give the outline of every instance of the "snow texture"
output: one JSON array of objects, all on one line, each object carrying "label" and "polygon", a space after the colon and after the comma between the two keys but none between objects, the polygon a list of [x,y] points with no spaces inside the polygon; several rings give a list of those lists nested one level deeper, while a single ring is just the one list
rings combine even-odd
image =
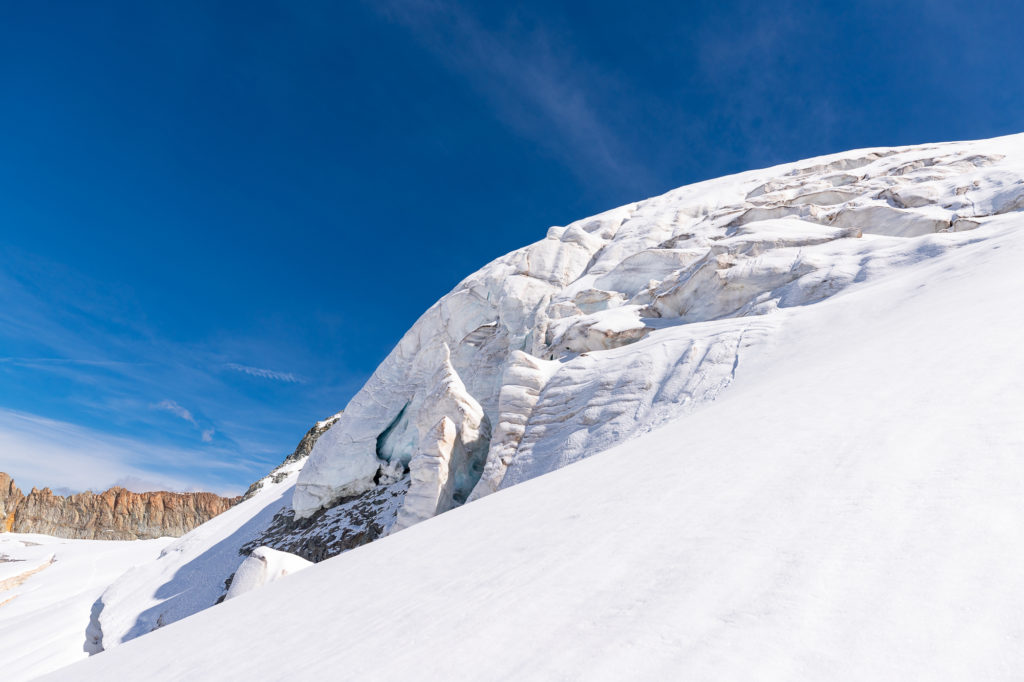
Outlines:
[{"label": "snow texture", "polygon": [[227,582],[243,562],[242,547],[263,532],[277,513],[289,505],[295,477],[304,460],[294,460],[284,464],[254,488],[253,494],[237,505],[167,545],[155,560],[137,566],[117,578],[102,594],[98,607],[98,619],[104,649],[109,649],[214,605],[225,596]]},{"label": "snow texture", "polygon": [[7,682],[31,679],[85,658],[99,649],[99,634],[93,621],[97,600],[107,585],[131,567],[152,561],[172,538],[135,541],[112,541],[64,539],[38,534],[4,533],[0,535],[0,678]]}]

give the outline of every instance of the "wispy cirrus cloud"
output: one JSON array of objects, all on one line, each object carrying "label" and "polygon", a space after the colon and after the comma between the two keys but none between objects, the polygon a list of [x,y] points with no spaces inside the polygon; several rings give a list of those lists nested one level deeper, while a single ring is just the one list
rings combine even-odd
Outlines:
[{"label": "wispy cirrus cloud", "polygon": [[200,424],[191,411],[171,399],[166,399],[151,406],[152,409],[170,412],[176,416],[187,422],[201,431],[200,436],[203,443],[212,443],[216,431],[213,427],[206,428],[202,428]]},{"label": "wispy cirrus cloud", "polygon": [[614,77],[597,69],[592,62],[575,53],[571,41],[562,36],[552,36],[540,24],[520,20],[512,10],[503,26],[486,25],[462,6],[443,0],[387,1],[371,3],[379,13],[409,30],[418,41],[448,68],[462,76],[489,102],[497,118],[522,135],[552,152],[580,178],[591,181],[597,178],[620,187],[638,187],[648,180],[649,172],[637,158],[618,121],[612,120],[609,94],[619,89]]},{"label": "wispy cirrus cloud", "polygon": [[177,416],[193,425],[198,427],[198,423],[191,412],[173,400],[166,399],[152,406],[153,409],[167,411]]},{"label": "wispy cirrus cloud", "polygon": [[0,364],[12,364],[27,367],[44,368],[48,366],[78,365],[86,367],[129,368],[137,366],[141,363],[106,360],[92,360],[69,358],[31,357],[0,357]]},{"label": "wispy cirrus cloud", "polygon": [[151,441],[113,435],[78,425],[18,411],[0,408],[0,469],[11,475],[24,491],[32,487],[68,488],[75,491],[90,489],[96,491],[118,484],[140,492],[146,490],[207,490],[224,494],[236,494],[240,487],[232,480],[238,477],[238,469],[244,469],[250,478],[263,470],[258,462],[226,457],[227,453],[211,453],[207,448],[195,449],[155,444]]},{"label": "wispy cirrus cloud", "polygon": [[[282,350],[258,337],[227,337],[188,343],[170,340],[147,325],[144,306],[134,304],[126,288],[95,280],[54,262],[12,249],[5,249],[0,276],[0,410],[16,410],[28,416],[19,422],[19,432],[33,425],[45,442],[45,419],[56,418],[69,429],[77,424],[100,439],[107,433],[137,439],[137,468],[149,467],[150,479],[161,480],[160,471],[174,471],[174,460],[157,458],[150,443],[163,443],[208,457],[240,462],[262,462],[250,470],[232,470],[235,484],[246,485],[274,465],[308,426],[288,424],[301,405],[282,410],[276,400],[307,380],[300,375],[237,364],[235,370],[275,383],[258,391],[225,380],[225,361],[241,355],[271,357]],[[37,439],[19,435],[19,448],[3,449],[5,435],[0,432],[0,471],[13,466],[9,463],[30,454]],[[51,468],[55,475],[38,477],[47,485],[59,486],[66,460],[54,458],[36,461],[41,470]],[[102,482],[108,484],[126,473],[112,471]],[[327,410],[306,408],[315,418]],[[291,346],[283,352],[291,358],[297,354]]]},{"label": "wispy cirrus cloud", "polygon": [[228,363],[224,366],[230,370],[242,373],[259,378],[288,383],[304,383],[305,379],[290,372],[284,372],[232,363]]}]

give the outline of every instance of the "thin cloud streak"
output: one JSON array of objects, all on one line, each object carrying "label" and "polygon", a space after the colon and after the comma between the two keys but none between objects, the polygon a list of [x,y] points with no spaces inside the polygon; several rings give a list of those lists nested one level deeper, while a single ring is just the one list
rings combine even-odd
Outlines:
[{"label": "thin cloud streak", "polygon": [[198,427],[198,423],[190,411],[172,400],[166,399],[152,406],[153,409],[168,411],[193,425]]},{"label": "thin cloud streak", "polygon": [[137,492],[141,481],[146,481],[149,488],[177,491],[204,490],[225,494],[237,493],[238,489],[224,483],[229,473],[240,466],[260,472],[252,463],[234,462],[229,465],[222,461],[224,453],[213,455],[205,448],[201,451],[166,446],[103,433],[73,424],[13,410],[0,409],[0,452],[4,453],[0,469],[11,475],[23,490],[34,487],[68,488],[72,490],[103,490],[125,479],[132,480]]},{"label": "thin cloud streak", "polygon": [[[222,374],[227,358],[253,349],[249,339],[228,339],[192,344],[168,341],[147,326],[143,310],[128,297],[111,295],[110,286],[47,260],[12,249],[6,251],[0,284],[4,305],[0,306],[0,341],[12,348],[32,348],[21,353],[9,352],[0,358],[0,385],[15,386],[24,382],[54,381],[71,389],[57,392],[56,397],[32,405],[23,402],[12,389],[0,403],[0,409],[24,410],[83,424],[109,426],[110,432],[167,442],[180,441],[180,447],[189,447],[187,433],[169,427],[162,414],[171,413],[195,429],[195,441],[207,444],[202,451],[230,462],[247,463],[237,469],[249,480],[249,471],[261,475],[293,446],[287,437],[281,442],[282,420],[266,403],[226,383]],[[308,381],[296,374],[234,364],[250,375],[278,382],[281,390]],[[0,454],[0,471],[5,465],[7,454]],[[164,398],[172,392],[177,400]],[[297,433],[305,428],[291,426]]]},{"label": "thin cloud streak", "polygon": [[152,409],[160,410],[169,412],[177,416],[197,428],[201,430],[200,436],[203,443],[212,443],[216,430],[212,427],[206,428],[202,428],[199,423],[190,410],[186,409],[175,401],[169,399],[165,399],[159,403],[151,406]]},{"label": "thin cloud streak", "polygon": [[305,379],[289,372],[283,372],[232,363],[228,363],[224,366],[228,369],[255,377],[288,383],[304,383]]},{"label": "thin cloud streak", "polygon": [[89,360],[69,358],[43,357],[0,357],[0,363],[11,364],[27,367],[44,367],[48,365],[79,365],[87,367],[105,367],[116,368],[137,367],[145,363],[108,360]]},{"label": "thin cloud streak", "polygon": [[447,2],[421,0],[412,2],[387,2],[373,5],[381,14],[405,27],[438,59],[463,76],[489,100],[497,116],[519,133],[554,151],[565,165],[583,179],[592,181],[595,175],[616,186],[641,186],[647,181],[648,171],[634,157],[631,147],[599,113],[602,109],[595,94],[615,90],[609,76],[595,72],[584,60],[571,52],[568,41],[550,39],[538,28],[530,32],[490,30],[463,9]]}]

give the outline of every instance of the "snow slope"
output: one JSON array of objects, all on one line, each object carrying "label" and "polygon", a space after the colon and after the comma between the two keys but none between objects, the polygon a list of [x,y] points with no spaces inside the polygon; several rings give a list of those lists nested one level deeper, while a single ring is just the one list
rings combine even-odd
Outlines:
[{"label": "snow slope", "polygon": [[[938,176],[916,189],[900,186],[900,203],[928,210],[866,211],[864,236],[791,248],[814,253],[816,278],[780,295],[766,315],[685,320],[681,310],[628,347],[588,352],[589,380],[602,387],[609,371],[638,362],[626,385],[653,369],[656,382],[686,381],[702,364],[680,362],[680,344],[694,344],[705,357],[716,334],[737,336],[721,352],[730,369],[728,388],[682,417],[650,420],[663,424],[587,459],[569,437],[570,455],[553,463],[539,456],[545,437],[537,438],[519,480],[575,462],[309,568],[52,675],[50,679],[121,679],[145,674],[163,679],[579,679],[1017,679],[1024,666],[1024,584],[1019,575],[1024,549],[1024,421],[1024,329],[1015,299],[1024,286],[1024,220],[1021,187],[1004,165],[963,185]],[[941,148],[965,158],[981,148],[1020,164],[1022,137]],[[935,233],[924,221],[956,222],[953,211],[970,212],[971,186],[979,190],[970,231]],[[798,298],[813,305],[782,306],[784,296],[828,286],[827,276],[843,283],[834,296]],[[324,464],[345,428],[311,456],[322,463],[299,481],[347,467]],[[596,415],[573,411],[573,391],[564,390],[560,409],[576,431]],[[730,276],[772,277],[778,263],[762,261]],[[683,279],[671,274],[672,284],[657,287],[666,307]],[[603,389],[612,408],[618,392],[619,371]],[[521,375],[551,377],[541,360]],[[781,240],[797,225],[772,223]],[[947,194],[962,199],[957,209],[941,208]],[[601,432],[605,413],[599,410],[591,430]],[[748,330],[758,338],[739,355]],[[850,173],[835,166],[816,175]]]},{"label": "snow slope", "polygon": [[29,679],[87,657],[95,648],[92,623],[95,603],[103,590],[120,574],[136,565],[152,561],[171,539],[167,538],[139,541],[107,541],[62,539],[37,534],[3,533],[0,537],[0,677],[6,682]]},{"label": "snow slope", "polygon": [[239,550],[262,532],[280,510],[289,504],[295,477],[304,460],[286,462],[263,481],[252,496],[183,536],[170,542],[154,560],[138,566],[118,577],[102,594],[98,607],[98,620],[102,633],[102,648],[107,649],[214,605],[226,595],[228,581],[244,560]]},{"label": "snow slope", "polygon": [[[359,498],[340,504],[314,518],[294,523],[291,502],[295,481],[317,437],[337,419],[338,414],[315,424],[285,461],[253,486],[238,505],[169,544],[159,557],[120,576],[104,591],[97,606],[103,648],[114,647],[221,602],[228,594],[229,584],[234,591],[236,574],[253,556],[271,557],[274,572],[291,572],[313,560],[319,560],[375,539],[397,519],[398,502],[404,495],[410,478],[405,475]],[[247,590],[258,586],[250,576],[244,580]],[[281,576],[267,574],[264,578],[269,581]]]},{"label": "snow slope", "polygon": [[[317,423],[279,467],[252,486],[242,502],[180,538],[127,542],[65,540],[43,535],[0,533],[0,680],[27,679],[127,641],[216,604],[227,596],[228,582],[243,565],[261,557],[270,560],[264,571],[249,570],[235,586],[235,594],[250,590],[309,565],[304,559],[268,548],[258,548],[247,561],[250,545],[255,548],[277,514],[289,508],[294,480],[317,436],[335,420],[336,416]],[[336,532],[338,523],[327,523],[305,532]]]},{"label": "snow slope", "polygon": [[261,545],[319,561],[411,526],[440,513],[590,456],[679,418],[725,394],[751,361],[770,351],[789,310],[813,310],[820,301],[928,258],[939,258],[981,238],[990,224],[1024,207],[1024,135],[977,142],[854,151],[703,182],[547,231],[547,238],[494,261],[466,279],[422,316],[342,413],[312,429],[282,469],[268,477],[273,489],[185,538],[155,562],[121,578],[104,593],[99,620],[108,649],[218,603],[225,593],[227,582],[249,552]]}]

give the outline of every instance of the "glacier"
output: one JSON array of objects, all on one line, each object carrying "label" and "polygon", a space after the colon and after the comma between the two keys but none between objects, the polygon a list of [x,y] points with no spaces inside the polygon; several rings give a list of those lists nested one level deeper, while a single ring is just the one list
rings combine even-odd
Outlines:
[{"label": "glacier", "polygon": [[991,141],[860,150],[699,183],[549,230],[545,239],[494,261],[473,274],[423,314],[350,403],[337,423],[318,441],[298,477],[292,500],[296,520],[399,478],[399,467],[412,476],[394,531],[458,505],[575,462],[678,417],[718,396],[733,380],[743,358],[772,344],[783,309],[811,305],[903,265],[936,256],[978,239],[970,233],[997,217],[1024,207],[1019,137]]},{"label": "glacier", "polygon": [[[763,680],[1018,679],[1024,666],[1024,329],[1015,302],[1024,285],[1024,135],[976,143],[858,152],[726,180],[753,197],[786,191],[786,215],[756,213],[717,242],[745,236],[741,228],[758,223],[759,240],[748,252],[723,251],[666,273],[649,293],[679,317],[640,314],[644,336],[615,347],[542,357],[516,348],[503,357],[497,395],[476,394],[457,350],[443,338],[438,353],[422,357],[422,385],[407,386],[393,414],[382,414],[379,426],[395,422],[404,405],[415,405],[445,378],[443,342],[465,388],[494,425],[481,478],[493,492],[52,674],[48,679],[107,680],[158,670],[163,679],[345,677],[384,680],[626,679]],[[879,220],[856,225],[862,236],[834,236],[819,243],[792,245],[797,227],[810,233],[852,190],[815,196],[799,227],[804,204],[784,183],[803,168],[841,188],[882,162],[895,180],[889,192],[849,211]],[[472,404],[462,395],[432,415],[412,454],[442,457],[461,438],[459,418],[476,424]],[[643,423],[635,428],[627,415],[609,430],[594,418],[618,407],[618,396]],[[345,457],[345,426],[311,458]],[[686,290],[723,293],[723,300],[690,301]],[[621,300],[589,293],[574,305]],[[595,455],[573,439],[611,445]],[[632,316],[609,324],[608,330],[631,328]],[[503,455],[508,468],[487,474]]]}]

